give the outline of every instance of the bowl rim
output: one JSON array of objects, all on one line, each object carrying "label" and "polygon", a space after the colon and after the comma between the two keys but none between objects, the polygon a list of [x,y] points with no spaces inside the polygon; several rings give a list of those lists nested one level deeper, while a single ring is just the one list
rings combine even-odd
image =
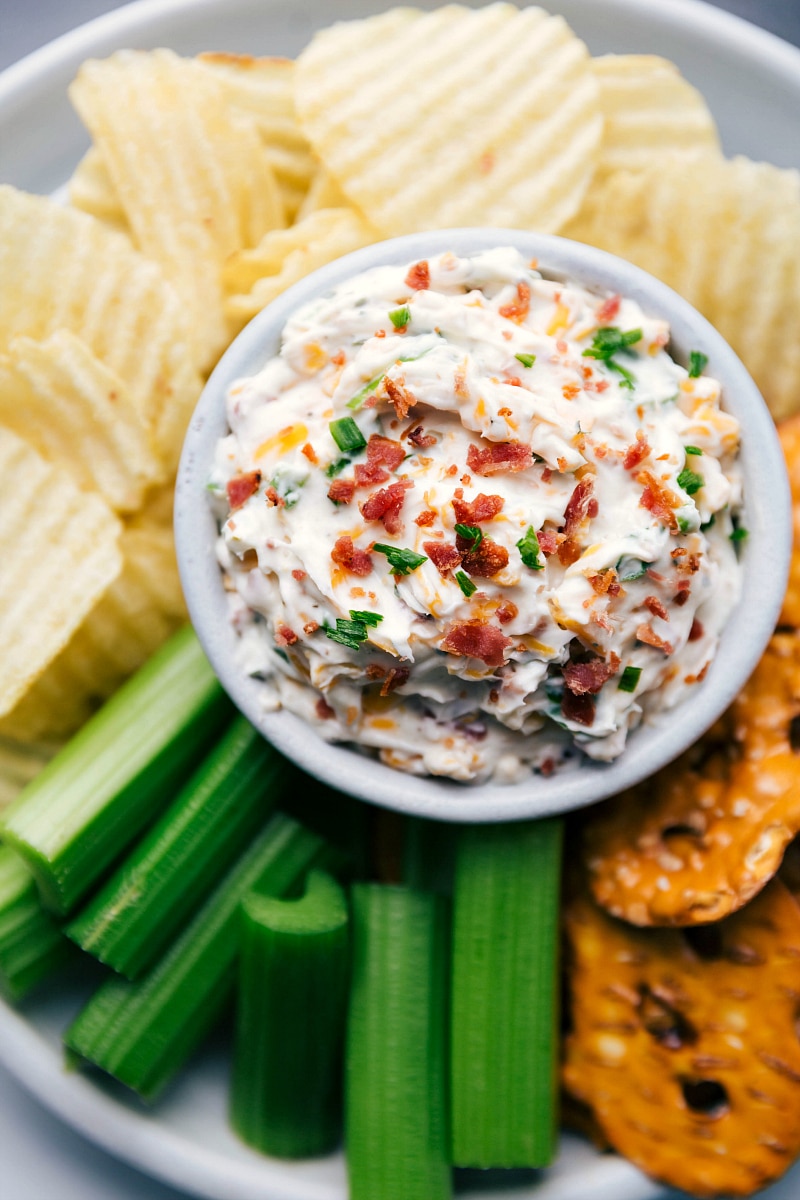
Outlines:
[{"label": "bowl rim", "polygon": [[[679,295],[632,264],[600,250],[562,238],[516,230],[481,228],[417,233],[376,243],[327,264],[287,290],[255,317],[231,344],[209,379],[191,420],[179,468],[175,499],[175,531],[179,568],[192,622],[214,670],[235,704],[284,755],[322,782],[363,800],[410,815],[459,822],[483,822],[532,818],[573,810],[623,790],[663,767],[696,740],[731,703],[755,667],[772,632],[781,606],[788,572],[791,532],[788,481],[776,429],[764,402],[742,363],[717,331]],[[726,406],[747,428],[740,455],[745,486],[745,523],[749,533],[742,558],[742,595],[728,622],[707,678],[663,719],[637,727],[623,753],[611,764],[588,763],[580,769],[545,778],[533,775],[518,784],[462,783],[440,777],[409,775],[340,743],[326,742],[298,716],[285,710],[264,712],[257,681],[242,674],[233,662],[237,636],[225,614],[222,581],[213,548],[217,527],[205,491],[214,444],[227,430],[225,395],[232,381],[254,373],[277,349],[285,321],[299,306],[373,266],[418,261],[448,249],[464,255],[503,245],[515,246],[528,258],[536,258],[545,276],[571,278],[593,290],[618,292],[639,302],[645,312],[670,321],[673,354],[680,362],[692,348],[708,355],[708,372],[721,382]],[[757,552],[760,572],[752,570]]]}]

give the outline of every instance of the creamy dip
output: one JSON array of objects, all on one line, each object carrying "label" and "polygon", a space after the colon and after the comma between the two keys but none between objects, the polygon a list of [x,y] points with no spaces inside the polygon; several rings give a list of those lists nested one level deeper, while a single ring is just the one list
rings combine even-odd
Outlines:
[{"label": "creamy dip", "polygon": [[705,375],[703,355],[693,354],[688,371],[668,355],[669,327],[628,299],[546,279],[513,249],[503,248],[465,258],[446,253],[428,262],[374,268],[300,309],[285,327],[280,352],[254,377],[237,381],[227,396],[230,434],[219,442],[209,485],[221,517],[218,546],[242,670],[263,680],[263,704],[297,712],[326,739],[351,742],[404,771],[503,783],[621,754],[630,729],[679,703],[702,680],[740,589],[738,422],[720,408],[720,384]]}]

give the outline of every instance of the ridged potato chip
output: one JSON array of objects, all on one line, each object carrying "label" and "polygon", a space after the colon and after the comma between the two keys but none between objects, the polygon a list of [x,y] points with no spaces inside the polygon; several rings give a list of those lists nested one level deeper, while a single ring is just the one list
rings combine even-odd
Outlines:
[{"label": "ridged potato chip", "polygon": [[67,185],[70,203],[74,207],[90,214],[118,231],[130,234],[130,230],[120,201],[101,155],[95,147],[91,147],[80,161]]},{"label": "ridged potato chip", "polygon": [[0,601],[0,660],[4,664],[0,684],[0,716],[10,711],[22,695],[67,642],[96,602],[120,572],[123,560],[119,549],[120,523],[100,496],[81,491],[64,471],[45,462],[31,446],[11,432],[0,427],[0,477],[3,487],[3,502],[0,508],[0,560],[3,564],[3,586]]},{"label": "ridged potato chip", "polygon": [[334,178],[323,168],[318,168],[299,207],[296,220],[299,222],[312,213],[324,209],[352,207]]},{"label": "ridged potato chip", "polygon": [[152,435],[143,416],[132,401],[124,382],[93,355],[90,349],[76,336],[62,329],[40,343],[29,338],[14,338],[6,355],[0,355],[0,423],[26,439],[47,460],[62,466],[84,490],[98,490],[115,511],[132,511],[139,507],[148,488],[163,478],[164,470],[154,450]]},{"label": "ridged potato chip", "polygon": [[234,255],[225,268],[224,280],[230,294],[226,302],[226,311],[233,328],[237,331],[278,295],[310,272],[343,255],[378,240],[379,236],[352,207],[316,211],[289,229],[268,234],[257,248]]},{"label": "ridged potato chip", "polygon": [[410,8],[396,9],[365,20],[341,23],[318,33],[297,61],[295,98],[299,120],[317,154],[350,199],[385,236],[434,228],[480,225],[515,227],[554,233],[576,213],[594,171],[603,130],[598,87],[587,49],[562,20],[534,7],[522,10],[501,2],[474,10],[450,4],[427,14]]},{"label": "ridged potato chip", "polygon": [[176,467],[182,439],[202,385],[190,355],[185,318],[178,296],[155,265],[136,252],[125,237],[111,231],[88,214],[0,185],[0,350],[6,349],[14,337],[25,336],[40,340],[61,329],[74,333],[127,387],[132,401],[153,430],[157,448],[168,470]]},{"label": "ridged potato chip", "polygon": [[800,173],[740,158],[727,161],[710,156],[695,160],[673,155],[640,171],[615,173],[593,185],[581,214],[563,233],[626,258],[663,280],[699,309],[733,346],[756,381],[777,420],[800,409]]},{"label": "ridged potato chip", "polygon": [[625,169],[634,170],[662,162],[665,154],[678,153],[691,157],[720,153],[719,136],[714,119],[701,93],[684,79],[677,67],[670,61],[654,55],[611,55],[594,58],[593,67],[600,91],[600,104],[605,124],[597,172]]},{"label": "ridged potato chip", "polygon": [[141,253],[157,261],[178,292],[188,315],[195,360],[202,370],[211,367],[229,338],[222,308],[220,269],[230,253],[256,244],[269,229],[284,225],[281,199],[252,118],[230,105],[225,87],[202,64],[179,57],[166,49],[150,52],[122,51],[103,61],[91,60],[83,64],[69,94],[102,156]]}]

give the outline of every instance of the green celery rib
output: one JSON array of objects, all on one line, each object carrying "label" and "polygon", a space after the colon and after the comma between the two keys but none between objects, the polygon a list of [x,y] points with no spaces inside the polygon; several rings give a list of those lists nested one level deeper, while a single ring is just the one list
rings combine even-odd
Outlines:
[{"label": "green celery rib", "polygon": [[35,987],[65,965],[73,949],[50,915],[43,910],[32,875],[18,855],[8,848],[1,848],[0,853],[0,993],[12,1002],[19,1002]]},{"label": "green celery rib", "polygon": [[495,1167],[546,1166],[554,1156],[557,1126],[558,927],[562,824],[558,819],[535,822],[468,827],[459,831],[455,880],[452,988],[452,1111],[453,1161],[460,1166]]},{"label": "green celery rib", "polygon": [[251,893],[243,901],[242,947],[231,1101],[231,1122],[244,1141],[265,1153],[288,1159],[328,1154],[339,1141],[341,1126],[341,1064],[348,981],[348,910],[344,891],[330,875],[315,870],[309,877],[305,895],[299,900],[278,900]]},{"label": "green celery rib", "polygon": [[261,737],[245,718],[238,716],[171,805],[102,888],[68,926],[65,933],[83,949],[131,980],[152,966],[235,859],[241,854],[284,793],[290,770],[286,761]]},{"label": "green celery rib", "polygon": [[137,983],[113,977],[96,992],[65,1034],[65,1043],[73,1059],[95,1065],[149,1101],[154,1100],[216,1023],[233,993],[240,938],[240,905],[245,894],[255,887],[275,896],[285,894],[324,853],[325,845],[320,838],[284,815],[275,815],[155,967]]},{"label": "green celery rib", "polygon": [[448,1158],[445,1046],[447,959],[446,902],[438,896],[399,887],[359,884],[353,887],[353,962],[346,1053],[346,1138],[351,1200],[443,1200],[451,1196],[451,1174]]},{"label": "green celery rib", "polygon": [[25,860],[36,878],[44,904],[62,916],[70,913],[99,877],[173,796],[207,745],[233,712],[189,626],[175,634],[101,709],[27,787],[6,814],[2,836]]}]

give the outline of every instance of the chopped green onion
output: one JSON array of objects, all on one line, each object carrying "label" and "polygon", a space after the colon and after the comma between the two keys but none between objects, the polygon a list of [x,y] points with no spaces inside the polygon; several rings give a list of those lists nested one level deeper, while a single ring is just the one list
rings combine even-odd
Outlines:
[{"label": "chopped green onion", "polygon": [[731,542],[735,544],[740,543],[748,537],[748,530],[743,527],[735,527],[729,537]]},{"label": "chopped green onion", "polygon": [[395,329],[403,329],[410,323],[410,311],[408,306],[404,306],[388,313],[390,320]]},{"label": "chopped green onion", "polygon": [[458,570],[454,576],[464,596],[468,598],[477,590],[477,586],[464,571]]},{"label": "chopped green onion", "polygon": [[343,457],[329,464],[325,469],[325,475],[330,479],[334,478],[351,463],[351,459],[347,457]]},{"label": "chopped green onion", "polygon": [[700,530],[704,532],[711,528],[715,525],[716,521],[716,514],[712,513],[708,521],[701,523]]},{"label": "chopped green onion", "polygon": [[348,454],[354,454],[364,449],[367,443],[360,429],[352,417],[343,417],[329,423],[330,432],[339,449]]},{"label": "chopped green onion", "polygon": [[628,556],[624,556],[617,561],[616,569],[619,582],[630,582],[642,577],[646,572],[648,568],[648,563],[638,559]]},{"label": "chopped green onion", "polygon": [[376,627],[383,619],[383,615],[370,611],[350,610],[350,614],[351,618],[354,622],[358,622],[371,627]]},{"label": "chopped green onion", "polygon": [[703,454],[702,449],[695,446],[686,445],[688,446],[684,446],[685,453],[688,455],[696,455],[698,456]]},{"label": "chopped green onion", "polygon": [[630,347],[642,339],[642,329],[624,331],[614,326],[604,326],[597,330],[593,337],[592,346],[583,351],[583,356],[588,356],[599,360],[622,376],[621,386],[632,389],[635,383],[635,376],[626,368],[614,360],[614,355],[621,353],[632,353]]},{"label": "chopped green onion", "polygon": [[42,907],[32,874],[19,856],[9,848],[0,848],[0,993],[14,1003],[21,1001],[40,983],[47,979],[65,965],[74,950],[50,915]]},{"label": "chopped green onion", "polygon": [[359,620],[347,620],[337,617],[335,629],[327,625],[325,631],[328,638],[351,649],[359,650],[362,644],[368,637],[367,625]]},{"label": "chopped green onion", "polygon": [[390,567],[390,573],[406,576],[427,561],[427,557],[408,549],[375,543],[371,549],[386,556]]},{"label": "chopped green onion", "polygon": [[691,530],[691,521],[687,518],[677,514],[676,517],[679,530],[682,534]]},{"label": "chopped green onion", "polygon": [[366,399],[379,385],[387,372],[382,371],[371,379],[348,401],[346,407],[354,411],[360,409]]},{"label": "chopped green onion", "polygon": [[514,356],[524,367],[529,368],[533,366],[536,360],[536,355],[527,353],[519,353]]},{"label": "chopped green onion", "polygon": [[623,671],[618,684],[618,690],[630,693],[634,692],[638,684],[642,669],[638,667],[626,666]]},{"label": "chopped green onion", "polygon": [[700,376],[708,363],[708,356],[701,352],[692,350],[690,353],[690,361],[688,371],[689,378],[696,378]]},{"label": "chopped green onion", "polygon": [[690,496],[698,492],[704,485],[704,480],[702,476],[693,471],[686,466],[679,474],[677,478],[678,485]]},{"label": "chopped green onion", "polygon": [[456,534],[465,540],[471,542],[470,552],[476,550],[480,545],[483,539],[483,531],[477,526],[458,523],[454,526]]},{"label": "chopped green onion", "polygon": [[539,556],[541,552],[537,535],[533,527],[529,526],[525,534],[516,544],[519,550],[523,564],[532,570],[539,570],[544,569],[545,564],[541,562]]}]

